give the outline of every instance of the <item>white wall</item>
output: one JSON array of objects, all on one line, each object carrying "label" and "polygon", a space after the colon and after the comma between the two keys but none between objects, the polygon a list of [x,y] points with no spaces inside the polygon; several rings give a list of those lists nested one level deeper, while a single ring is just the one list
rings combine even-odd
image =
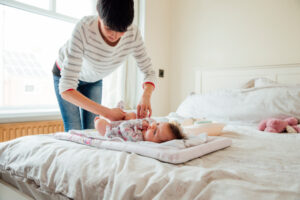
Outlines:
[{"label": "white wall", "polygon": [[150,56],[157,75],[158,75],[158,69],[165,69],[165,78],[157,78],[157,82],[155,90],[152,97],[152,108],[154,116],[161,116],[166,115],[170,112],[169,89],[169,81],[170,73],[169,69],[170,61],[170,37],[171,25],[170,21],[171,13],[170,4],[171,0],[145,0],[146,5],[145,16],[145,44],[148,52]]},{"label": "white wall", "polygon": [[174,111],[182,100],[194,89],[194,69],[201,67],[237,67],[286,64],[291,64],[300,63],[300,0],[172,0],[171,5],[171,48],[171,63],[169,71],[171,71],[170,86],[170,100],[171,102],[170,111]]},{"label": "white wall", "polygon": [[194,91],[194,72],[195,68],[204,67],[239,67],[286,64],[293,64],[300,63],[300,0],[146,0],[146,9],[145,42],[149,53],[152,59],[156,72],[160,68],[164,68],[166,72],[166,77],[162,79],[158,79],[158,84],[152,100],[152,104],[155,115],[164,115],[175,110],[179,104],[190,92]]}]

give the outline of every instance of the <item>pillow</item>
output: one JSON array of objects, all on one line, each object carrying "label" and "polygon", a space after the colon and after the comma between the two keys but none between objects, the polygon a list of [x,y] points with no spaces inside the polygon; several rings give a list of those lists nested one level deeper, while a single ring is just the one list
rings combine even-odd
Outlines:
[{"label": "pillow", "polygon": [[289,86],[276,84],[276,85],[263,87],[244,89],[222,90],[202,95],[193,95],[189,96],[181,103],[176,112],[179,115],[183,117],[205,118],[212,120],[228,123],[228,122],[247,123],[253,124],[270,117],[280,117],[293,116],[300,119],[300,86]]},{"label": "pillow", "polygon": [[277,84],[277,82],[272,80],[268,78],[262,77],[256,77],[258,78],[254,78],[250,80],[241,87],[241,88],[245,89],[249,88],[258,87],[268,86]]},{"label": "pillow", "polygon": [[261,87],[270,86],[278,84],[277,82],[267,78],[262,77],[260,78],[256,78],[254,82],[254,87]]}]

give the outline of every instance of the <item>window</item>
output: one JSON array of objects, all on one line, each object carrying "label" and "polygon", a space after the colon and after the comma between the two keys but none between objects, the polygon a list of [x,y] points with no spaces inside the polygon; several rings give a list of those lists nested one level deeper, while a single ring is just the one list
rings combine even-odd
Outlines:
[{"label": "window", "polygon": [[78,0],[74,1],[68,0],[25,0],[11,1],[7,0],[3,2],[0,0],[0,84],[0,117],[7,118],[7,113],[21,113],[23,110],[25,113],[36,112],[42,109],[54,110],[58,111],[58,107],[53,87],[52,68],[57,57],[59,48],[64,44],[71,35],[75,22],[84,15],[90,15],[95,13],[96,0]]},{"label": "window", "polygon": [[37,0],[39,1],[35,0],[17,0],[17,2],[23,3],[29,5],[35,6],[39,8],[48,9],[49,7],[49,0]]},{"label": "window", "polygon": [[[53,85],[52,68],[57,57],[59,48],[70,38],[76,21],[86,15],[97,14],[96,9],[96,4],[97,0],[0,0],[0,108],[0,123],[4,122],[45,119],[60,118],[60,115]],[[135,77],[135,72],[127,73],[129,65],[137,65],[130,60],[104,80],[102,102],[104,106],[114,107],[120,99],[129,102],[128,107],[133,108],[136,106],[141,93],[141,83],[137,84],[136,79],[142,82],[140,73]],[[139,0],[135,0],[135,18],[134,23],[139,24]],[[125,82],[130,80],[129,87]],[[129,79],[126,74],[131,74]]]},{"label": "window", "polygon": [[[96,11],[96,2],[84,0],[57,0],[56,3],[56,8],[57,12],[65,15],[69,15],[77,18],[81,18],[82,16],[90,14]],[[74,8],[78,8],[79,9],[74,9]]]}]

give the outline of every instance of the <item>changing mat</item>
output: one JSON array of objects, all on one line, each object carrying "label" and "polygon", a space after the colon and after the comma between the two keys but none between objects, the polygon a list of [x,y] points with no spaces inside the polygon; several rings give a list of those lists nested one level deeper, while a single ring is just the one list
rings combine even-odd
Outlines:
[{"label": "changing mat", "polygon": [[232,141],[229,139],[221,137],[209,137],[204,133],[189,138],[184,140],[172,140],[167,142],[161,143],[156,143],[144,141],[138,142],[126,142],[122,141],[117,138],[113,139],[109,139],[101,136],[94,130],[88,130],[80,131],[76,130],[72,130],[68,132],[59,132],[54,134],[55,138],[74,142],[99,148],[121,151],[130,152],[138,154],[144,156],[152,158],[165,162],[176,164],[183,163],[188,161],[202,156],[209,153],[222,149],[231,145]]}]

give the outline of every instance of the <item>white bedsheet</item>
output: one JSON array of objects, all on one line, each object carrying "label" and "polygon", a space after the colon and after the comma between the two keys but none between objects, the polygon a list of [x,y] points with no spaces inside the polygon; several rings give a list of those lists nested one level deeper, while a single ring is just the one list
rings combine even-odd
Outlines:
[{"label": "white bedsheet", "polygon": [[233,143],[231,147],[213,153],[180,165],[174,165],[160,162],[154,159],[144,157],[134,154],[116,151],[97,149],[91,147],[65,141],[59,141],[50,136],[29,136],[0,144],[0,173],[8,173],[17,177],[21,180],[32,180],[39,186],[42,191],[50,193],[60,193],[70,198],[83,199],[219,199],[299,199],[300,195],[300,134],[293,134],[289,135],[265,133],[240,126],[226,126],[223,136],[232,139]]}]

